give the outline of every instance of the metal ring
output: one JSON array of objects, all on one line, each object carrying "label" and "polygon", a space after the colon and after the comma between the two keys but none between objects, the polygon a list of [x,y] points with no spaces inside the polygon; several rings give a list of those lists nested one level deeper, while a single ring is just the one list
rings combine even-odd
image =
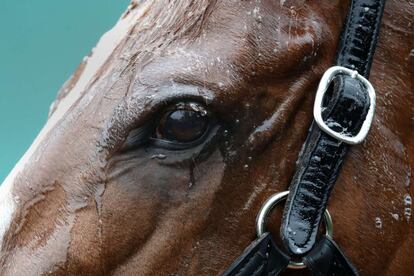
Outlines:
[{"label": "metal ring", "polygon": [[[266,217],[268,216],[270,212],[275,206],[277,204],[288,196],[289,191],[285,191],[283,192],[277,193],[272,196],[265,202],[260,210],[256,219],[256,229],[258,237],[262,236],[265,232]],[[325,235],[333,238],[333,225],[332,218],[328,210],[325,208],[324,220],[326,231]],[[306,268],[306,264],[302,262],[298,262],[290,261],[288,267],[288,268],[293,269],[302,269]]]}]

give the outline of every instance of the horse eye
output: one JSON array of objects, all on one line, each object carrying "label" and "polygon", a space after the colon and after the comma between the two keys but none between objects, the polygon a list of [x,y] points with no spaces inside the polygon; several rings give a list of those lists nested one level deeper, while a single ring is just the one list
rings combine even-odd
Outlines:
[{"label": "horse eye", "polygon": [[181,103],[177,105],[163,114],[156,129],[155,135],[157,139],[165,140],[170,142],[187,143],[195,141],[205,134],[209,125],[209,118],[208,113],[204,107],[200,104],[190,102],[192,103]]}]

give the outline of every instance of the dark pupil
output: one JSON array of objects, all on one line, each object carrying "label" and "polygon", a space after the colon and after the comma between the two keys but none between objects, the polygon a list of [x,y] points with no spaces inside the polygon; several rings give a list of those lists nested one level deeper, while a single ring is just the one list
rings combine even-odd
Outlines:
[{"label": "dark pupil", "polygon": [[190,142],[195,140],[199,138],[203,135],[207,128],[208,124],[208,117],[200,112],[192,110],[180,109],[171,112],[165,115],[162,119],[160,123],[160,127],[158,131],[162,139],[179,142]]}]

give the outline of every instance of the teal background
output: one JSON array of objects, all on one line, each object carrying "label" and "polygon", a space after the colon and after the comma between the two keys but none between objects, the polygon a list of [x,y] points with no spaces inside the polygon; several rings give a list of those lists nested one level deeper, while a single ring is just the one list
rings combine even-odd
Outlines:
[{"label": "teal background", "polygon": [[84,56],[88,55],[103,33],[114,25],[129,3],[129,0],[73,0],[69,1],[57,0],[0,0],[0,185],[8,173],[28,148],[46,121],[49,107],[59,89],[74,71]]}]

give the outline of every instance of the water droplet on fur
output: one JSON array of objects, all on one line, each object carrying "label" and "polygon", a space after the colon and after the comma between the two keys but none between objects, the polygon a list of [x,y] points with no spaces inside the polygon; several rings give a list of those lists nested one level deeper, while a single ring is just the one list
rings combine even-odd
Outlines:
[{"label": "water droplet on fur", "polygon": [[404,205],[409,206],[407,205],[412,205],[412,199],[410,195],[409,194],[405,194],[404,197]]},{"label": "water droplet on fur", "polygon": [[157,159],[162,160],[167,158],[167,156],[163,154],[154,154],[156,155],[152,155],[151,158],[152,159]]},{"label": "water droplet on fur", "polygon": [[399,215],[396,213],[390,213],[393,219],[394,219],[398,221],[399,219]]},{"label": "water droplet on fur", "polygon": [[382,229],[382,227],[383,227],[381,218],[377,217],[375,219],[375,227],[378,229]]},{"label": "water droplet on fur", "polygon": [[412,213],[412,209],[410,207],[406,207],[405,209],[404,207],[404,217],[405,217],[407,221],[411,221],[410,220]]}]

